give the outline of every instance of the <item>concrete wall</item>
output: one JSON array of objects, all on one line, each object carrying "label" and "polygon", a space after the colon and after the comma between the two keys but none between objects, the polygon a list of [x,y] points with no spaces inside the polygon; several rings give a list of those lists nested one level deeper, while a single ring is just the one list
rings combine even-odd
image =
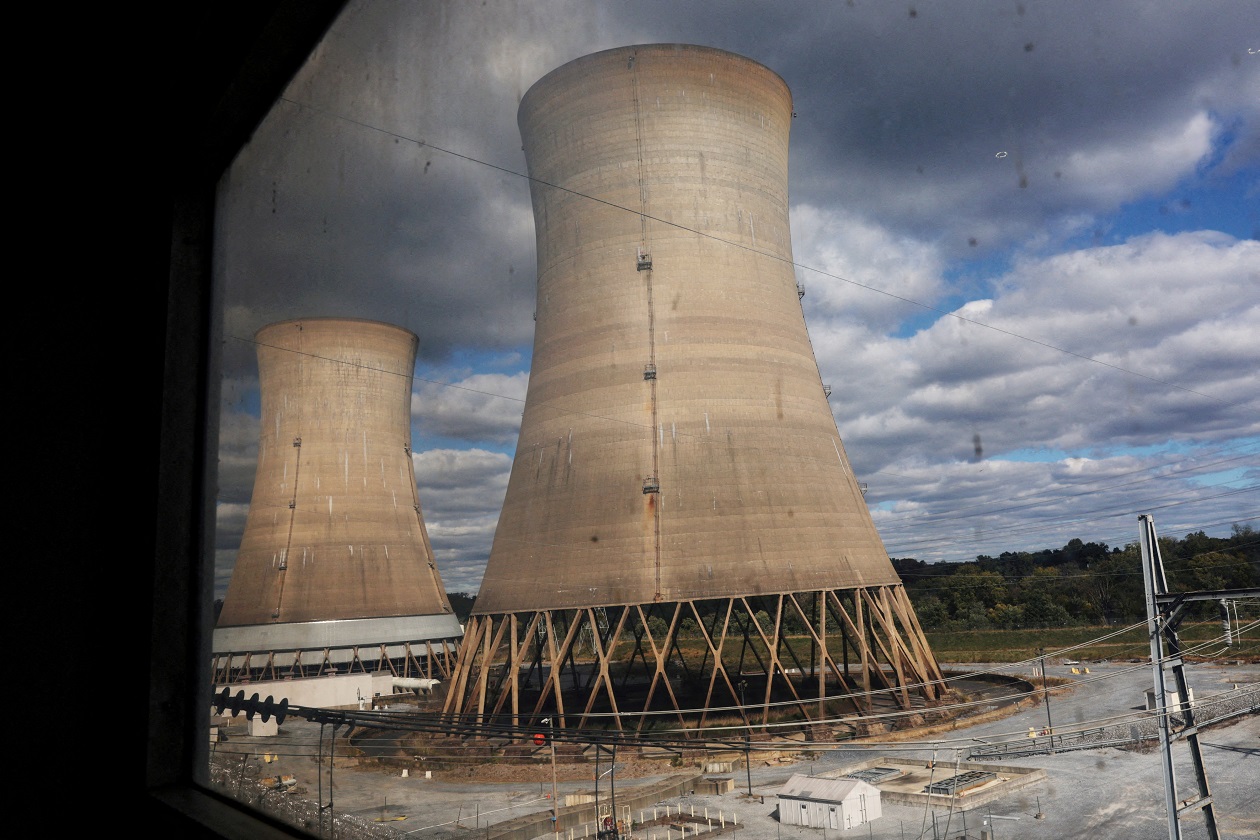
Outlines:
[{"label": "concrete wall", "polygon": [[247,699],[256,692],[263,701],[270,695],[277,702],[286,698],[291,706],[358,709],[362,700],[364,708],[371,709],[373,697],[393,694],[391,674],[385,672],[373,674],[352,674],[294,680],[264,681],[242,684],[215,686],[214,691],[216,697],[226,687],[233,696],[242,690]]}]

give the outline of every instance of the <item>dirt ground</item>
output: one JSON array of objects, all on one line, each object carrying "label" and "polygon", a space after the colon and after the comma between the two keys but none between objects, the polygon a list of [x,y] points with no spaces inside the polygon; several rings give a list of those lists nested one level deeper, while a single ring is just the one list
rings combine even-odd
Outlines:
[{"label": "dirt ground", "polygon": [[[352,764],[362,770],[379,769],[381,773],[397,774],[402,767],[431,771],[433,780],[450,782],[519,783],[549,784],[553,778],[553,767],[550,747],[523,746],[494,751],[475,749],[457,740],[435,738],[421,734],[409,733],[370,733],[380,737],[376,749],[363,749],[363,738],[351,738],[343,748],[339,743],[338,750],[347,765]],[[694,761],[676,760],[669,755],[645,757],[623,748],[616,755],[617,775],[619,779],[638,779],[686,772],[695,768]],[[554,779],[558,782],[590,780],[593,776],[596,761],[593,748],[557,743]],[[755,761],[777,762],[783,759],[776,755],[755,757]],[[609,752],[603,752],[598,761],[606,767],[612,761]],[[728,758],[742,766],[742,756],[732,753]],[[390,742],[387,747],[379,744],[386,740]]]},{"label": "dirt ground", "polygon": [[[552,770],[549,760],[536,762],[513,764],[486,764],[455,768],[434,773],[434,778],[440,781],[515,782],[549,782],[552,777]],[[671,766],[667,760],[627,760],[619,756],[617,762],[617,776],[623,779],[651,777],[681,771]],[[594,763],[558,763],[555,769],[555,778],[559,781],[591,780]]]},{"label": "dirt ground", "polygon": [[[329,746],[320,724],[297,719],[282,724],[278,735],[262,737],[231,732],[221,788],[255,807],[308,807],[281,819],[299,826],[322,826],[315,804],[324,800],[331,809],[335,786],[337,810],[336,836],[357,840],[422,833],[429,840],[466,840],[484,835],[484,826],[547,812],[552,786],[550,749],[531,744],[491,748],[406,730],[341,732],[336,736],[335,776],[328,766]],[[1049,840],[1065,837],[1155,837],[1167,832],[1160,811],[1164,789],[1156,741],[1003,759],[1005,764],[1045,770],[1046,778],[1035,786],[966,813],[969,820],[1001,819],[997,836]],[[829,775],[871,757],[867,749],[854,742],[853,747],[754,754],[746,777],[740,749],[702,757],[707,762],[737,762],[724,776],[734,777],[736,788],[719,795],[693,791],[684,798],[664,798],[656,805],[729,815],[745,836],[808,839],[818,831],[780,824],[776,816],[778,792],[794,772]],[[1256,838],[1260,822],[1254,770],[1259,719],[1254,713],[1204,731],[1204,757],[1210,765],[1221,838]],[[1053,677],[1071,677],[1068,666],[1051,665],[1050,696],[1056,723],[1140,716],[1150,667],[1100,663],[1091,665],[1093,679],[1059,687]],[[989,710],[957,721],[957,728],[932,727],[931,741],[904,745],[884,734],[880,750],[900,758],[936,760],[938,749],[958,753],[960,743],[1001,743],[1047,721],[1051,709],[1039,702]],[[684,753],[678,767],[664,751],[649,759],[619,747],[616,778],[632,790],[676,774],[697,774],[699,756]],[[1259,683],[1254,665],[1225,662],[1194,668],[1190,684],[1199,698],[1248,690]],[[564,796],[594,792],[595,766],[593,747],[557,742],[556,785]],[[925,826],[925,808],[890,801],[883,804],[883,817],[865,830],[878,840],[904,840]],[[293,774],[301,785],[280,798],[257,787],[259,775]],[[1185,749],[1177,753],[1178,779],[1193,779]],[[1186,840],[1206,840],[1201,821],[1184,827]],[[646,827],[656,814],[651,808],[636,818]],[[264,764],[262,755],[278,752],[279,762]],[[248,768],[257,771],[242,784],[241,773]],[[600,775],[610,756],[600,755]],[[318,772],[321,752],[327,773]]]}]

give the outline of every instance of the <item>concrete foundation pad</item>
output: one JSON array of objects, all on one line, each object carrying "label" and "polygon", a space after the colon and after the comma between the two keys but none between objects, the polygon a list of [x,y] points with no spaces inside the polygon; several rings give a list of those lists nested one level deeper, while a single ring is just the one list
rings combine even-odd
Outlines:
[{"label": "concrete foundation pad", "polygon": [[[1044,769],[991,764],[967,763],[926,762],[892,758],[875,758],[818,775],[825,778],[841,778],[863,770],[878,768],[891,768],[901,771],[899,776],[874,783],[884,800],[928,807],[968,809],[999,799],[1017,790],[1042,781],[1047,777]],[[986,772],[995,774],[995,779],[951,795],[924,792],[928,786],[967,772]]]}]

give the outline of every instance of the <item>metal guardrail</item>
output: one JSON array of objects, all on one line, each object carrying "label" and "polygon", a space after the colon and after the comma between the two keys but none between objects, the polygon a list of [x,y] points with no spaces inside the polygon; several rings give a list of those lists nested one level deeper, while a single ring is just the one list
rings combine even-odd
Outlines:
[{"label": "metal guardrail", "polygon": [[[968,760],[980,758],[990,759],[1023,757],[1127,745],[1159,738],[1159,723],[1156,714],[1151,712],[1136,720],[1103,727],[1018,738],[974,748],[968,753]],[[1212,725],[1241,715],[1260,712],[1260,684],[1249,688],[1192,701],[1199,731]],[[1173,710],[1172,717],[1173,726],[1185,726]]]}]

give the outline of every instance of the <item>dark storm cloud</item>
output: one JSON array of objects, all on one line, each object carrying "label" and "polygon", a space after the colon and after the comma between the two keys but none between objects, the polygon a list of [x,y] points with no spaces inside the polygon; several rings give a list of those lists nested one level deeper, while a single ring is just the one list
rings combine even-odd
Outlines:
[{"label": "dark storm cloud", "polygon": [[[1244,4],[1226,2],[1183,8],[1145,3],[1053,3],[987,2],[930,4],[913,17],[897,4],[827,2],[782,4],[632,3],[617,7],[626,25],[648,40],[690,40],[743,53],[776,70],[791,88],[797,113],[792,136],[792,197],[796,204],[844,204],[894,229],[926,239],[943,239],[963,253],[974,236],[985,247],[1007,242],[1067,215],[1107,210],[1148,188],[1168,186],[1168,173],[1146,148],[1185,128],[1201,112],[1238,127],[1225,156],[1232,159],[1249,147],[1253,166],[1257,136],[1257,63],[1240,40],[1239,23]],[[1192,168],[1198,160],[1192,145],[1180,151],[1182,168]],[[1113,162],[1107,155],[1122,136],[1128,152]]]},{"label": "dark storm cloud", "polygon": [[[533,299],[532,228],[527,196],[502,189],[499,178],[464,161],[429,151],[435,162],[427,167],[415,145],[397,150],[391,140],[354,135],[351,149],[367,158],[350,168],[335,144],[309,161],[279,161],[273,168],[304,166],[304,178],[291,184],[256,179],[250,184],[265,194],[236,198],[248,204],[230,218],[243,229],[226,231],[256,243],[248,255],[248,265],[235,272],[230,259],[226,279],[229,335],[248,337],[268,322],[317,314],[380,320],[413,330],[420,338],[421,358],[441,358],[454,346],[471,342],[490,347],[515,347],[529,340],[533,327],[528,315]],[[385,162],[371,160],[379,153]]]},{"label": "dark storm cloud", "polygon": [[[981,223],[1000,213],[1005,230],[1044,223],[1049,217],[1103,203],[1105,196],[1089,200],[1097,185],[1080,182],[1071,164],[1120,136],[1144,138],[1184,124],[1202,109],[1245,110],[1254,119],[1257,105],[1227,92],[1255,76],[1255,67],[1234,67],[1227,59],[1239,36],[1229,15],[1213,15],[1207,8],[1187,17],[1144,4],[1036,4],[1020,13],[1018,3],[940,4],[913,20],[895,18],[886,5],[834,17],[832,27],[812,27],[776,64],[796,94],[799,117],[794,127],[793,159],[798,171],[812,174],[794,181],[794,200],[808,203],[840,200],[855,205],[925,237],[947,225]],[[1230,80],[1213,83],[1214,98],[1201,95],[1206,83],[1223,74]]]}]

